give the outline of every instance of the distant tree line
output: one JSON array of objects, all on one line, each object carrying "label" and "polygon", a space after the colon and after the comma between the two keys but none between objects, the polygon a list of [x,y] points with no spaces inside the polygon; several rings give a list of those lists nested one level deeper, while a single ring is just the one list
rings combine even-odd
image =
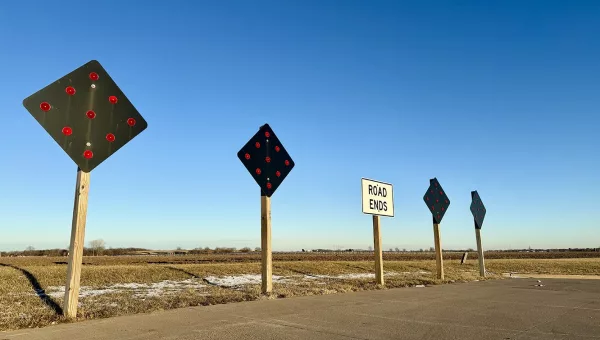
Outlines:
[{"label": "distant tree line", "polygon": [[[145,248],[128,247],[126,248],[106,248],[103,240],[94,240],[89,242],[89,247],[84,247],[83,256],[111,256],[140,255],[140,252],[144,252],[153,253],[153,251]],[[59,249],[61,248],[37,250],[32,246],[28,246],[24,251],[16,251],[0,252],[0,256],[4,257],[27,256],[42,256],[55,257],[68,256],[69,249]],[[234,247],[217,247],[213,249],[206,247],[200,247],[184,252],[188,254],[219,254],[242,253],[260,252],[262,248],[258,247],[253,249],[246,247],[238,249]],[[572,248],[550,249],[532,249],[486,250],[486,253],[493,252],[543,252],[600,252],[600,247],[598,248]],[[327,249],[316,249],[308,250],[302,249],[302,252],[335,253],[353,252],[351,253],[372,252],[372,246],[369,250],[355,249],[343,249],[339,250]],[[395,249],[390,248],[388,252],[406,252],[410,253],[419,252],[435,252],[434,246],[426,250],[422,249],[416,250],[411,250],[395,248]],[[445,252],[474,252],[472,248],[466,249],[458,249],[452,250],[448,249],[444,249]],[[182,250],[180,246],[177,250]]]},{"label": "distant tree line", "polygon": [[[217,247],[213,249],[212,249],[208,247],[204,247],[204,248],[199,247],[188,251],[188,254],[215,254],[234,253],[238,252],[245,253],[249,253],[253,251],[252,249],[248,247],[244,247],[240,249],[238,249],[234,247]],[[260,251],[260,250],[259,246],[253,250],[256,251]]]}]

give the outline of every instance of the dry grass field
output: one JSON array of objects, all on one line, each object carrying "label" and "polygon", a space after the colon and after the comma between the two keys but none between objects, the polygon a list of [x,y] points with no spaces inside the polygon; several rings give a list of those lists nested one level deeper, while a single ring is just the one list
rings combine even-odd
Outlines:
[{"label": "dry grass field", "polygon": [[[260,254],[153,256],[85,257],[81,280],[80,305],[77,316],[80,320],[192,306],[216,304],[270,298],[280,298],[304,295],[316,295],[385,288],[376,286],[374,282],[372,254],[333,254],[302,253],[298,254],[274,254],[274,291],[270,297],[260,295]],[[0,330],[38,327],[66,321],[60,316],[67,266],[65,257],[15,257],[0,259]],[[468,262],[461,266],[459,253],[444,253],[446,278],[444,283],[435,279],[435,263],[432,253],[385,253],[384,268],[387,288],[415,286],[475,280],[479,280],[476,253],[470,253]],[[534,259],[523,259],[523,254],[489,253],[487,264],[491,279],[500,279],[503,273],[571,274],[600,275],[600,253],[571,254],[571,258],[545,258],[537,253],[527,253]],[[501,254],[508,258],[501,259],[497,254]]]}]

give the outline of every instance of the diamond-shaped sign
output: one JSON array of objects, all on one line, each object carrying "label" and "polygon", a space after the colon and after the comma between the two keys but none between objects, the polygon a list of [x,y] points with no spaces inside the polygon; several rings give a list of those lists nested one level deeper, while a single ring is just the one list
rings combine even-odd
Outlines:
[{"label": "diamond-shaped sign", "polygon": [[261,188],[263,194],[269,197],[273,194],[293,168],[295,164],[269,125],[265,123],[259,130],[242,148],[238,153],[238,157]]},{"label": "diamond-shaped sign", "polygon": [[442,220],[450,204],[450,200],[436,178],[430,179],[430,185],[428,189],[423,198],[433,216],[434,223],[439,224]]},{"label": "diamond-shaped sign", "polygon": [[88,173],[147,128],[147,123],[97,60],[92,60],[25,99],[22,104],[78,166],[84,172]]},{"label": "diamond-shaped sign", "polygon": [[486,211],[485,207],[477,191],[472,191],[471,194],[472,198],[472,202],[470,206],[470,209],[474,217],[475,225],[476,229],[481,229],[483,222],[485,217]]}]

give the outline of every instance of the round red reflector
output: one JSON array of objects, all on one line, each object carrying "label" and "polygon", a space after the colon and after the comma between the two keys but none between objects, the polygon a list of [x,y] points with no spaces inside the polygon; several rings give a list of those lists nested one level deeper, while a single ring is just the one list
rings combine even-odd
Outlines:
[{"label": "round red reflector", "polygon": [[434,206],[432,204],[431,209],[432,210],[434,210]]},{"label": "round red reflector", "polygon": [[265,137],[269,138],[270,136],[270,134],[267,130],[265,133]]},{"label": "round red reflector", "polygon": [[444,207],[441,207],[441,210],[444,211]]},{"label": "round red reflector", "polygon": [[444,202],[447,204],[449,204],[449,201],[447,200]]},{"label": "round red reflector", "polygon": [[267,183],[266,187],[269,189],[273,188],[272,187],[272,184],[271,183]]},{"label": "round red reflector", "polygon": [[278,177],[282,176],[281,175],[280,171],[276,171],[276,176]]},{"label": "round red reflector", "polygon": [[89,78],[93,81],[95,81],[99,79],[99,75],[95,72],[92,72],[89,74]]},{"label": "round red reflector", "polygon": [[285,160],[285,165],[287,166],[291,165],[290,164],[289,160]]},{"label": "round red reflector", "polygon": [[50,104],[46,102],[43,102],[40,104],[40,108],[41,110],[46,112],[50,110],[51,108]]},{"label": "round red reflector", "polygon": [[71,87],[73,86],[68,86],[67,88],[66,86],[65,92],[69,95],[71,96],[75,94],[76,92],[75,88]]},{"label": "round red reflector", "polygon": [[256,169],[256,174],[259,175],[261,174],[261,169],[259,168]]},{"label": "round red reflector", "polygon": [[440,191],[440,195],[443,195],[443,191]]},{"label": "round red reflector", "polygon": [[108,133],[106,136],[106,140],[110,142],[114,142],[115,140],[115,135],[111,133]]},{"label": "round red reflector", "polygon": [[430,200],[429,199],[427,195],[426,197],[426,201]]},{"label": "round red reflector", "polygon": [[127,120],[127,124],[132,127],[136,124],[136,120],[134,118],[130,118]]},{"label": "round red reflector", "polygon": [[109,96],[109,98],[108,99],[110,103],[115,104],[119,101],[118,100],[116,96]]},{"label": "round red reflector", "polygon": [[248,160],[251,158],[250,154],[246,153],[245,155],[245,159]]},{"label": "round red reflector", "polygon": [[275,151],[278,152],[280,151],[280,147],[279,146],[275,146]]},{"label": "round red reflector", "polygon": [[271,159],[270,157],[266,157],[265,160],[267,163],[270,163]]},{"label": "round red reflector", "polygon": [[260,143],[258,142],[256,142],[255,145],[256,148],[260,148]]},{"label": "round red reflector", "polygon": [[86,150],[83,155],[86,159],[90,159],[93,158],[93,152],[89,150]]},{"label": "round red reflector", "polygon": [[96,116],[95,112],[92,110],[88,110],[86,114],[89,119],[94,119]]},{"label": "round red reflector", "polygon": [[72,133],[72,128],[71,128],[67,126],[62,129],[62,133],[66,136],[70,136]]}]

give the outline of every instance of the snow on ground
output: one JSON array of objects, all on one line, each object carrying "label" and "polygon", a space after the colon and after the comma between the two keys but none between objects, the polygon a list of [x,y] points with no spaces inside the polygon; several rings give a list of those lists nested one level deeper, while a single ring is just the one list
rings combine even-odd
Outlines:
[{"label": "snow on ground", "polygon": [[[238,289],[248,285],[261,285],[261,274],[241,274],[243,275],[219,276],[209,276],[202,279],[196,278],[179,281],[168,280],[152,283],[121,283],[99,288],[94,288],[83,285],[80,289],[80,297],[82,298],[101,295],[110,293],[129,292],[133,293],[133,296],[139,298],[158,297],[163,295],[182,291],[190,289],[195,290],[201,290],[207,287],[204,281],[220,287]],[[369,279],[375,279],[375,273],[349,273],[351,274],[331,275],[299,275],[286,277],[274,275],[272,277],[274,283],[296,284],[306,280],[311,281],[316,284],[326,284],[321,280],[336,279],[348,280]],[[55,298],[62,298],[65,293],[65,286],[52,286],[44,290],[35,291],[38,296],[42,296],[46,295]],[[432,274],[429,272],[421,271],[415,272],[385,272],[384,276],[390,276],[424,274]]]},{"label": "snow on ground", "polygon": [[[205,278],[207,281],[213,284],[224,287],[234,287],[244,285],[261,284],[261,275],[249,274],[241,274],[243,275],[227,276],[220,276],[222,277],[210,276]],[[272,279],[274,283],[289,283],[292,279],[274,275],[273,274]]]},{"label": "snow on ground", "polygon": [[[135,297],[143,298],[160,296],[166,294],[191,289],[201,289],[207,286],[198,279],[187,279],[189,280],[177,281],[166,280],[159,282],[146,284],[144,283],[122,283],[100,288],[93,288],[86,286],[81,286],[79,295],[81,298],[100,295],[117,292],[133,292]],[[45,294],[54,298],[59,298],[65,295],[65,286],[53,286],[47,288]],[[39,291],[37,295],[41,295]]]}]

